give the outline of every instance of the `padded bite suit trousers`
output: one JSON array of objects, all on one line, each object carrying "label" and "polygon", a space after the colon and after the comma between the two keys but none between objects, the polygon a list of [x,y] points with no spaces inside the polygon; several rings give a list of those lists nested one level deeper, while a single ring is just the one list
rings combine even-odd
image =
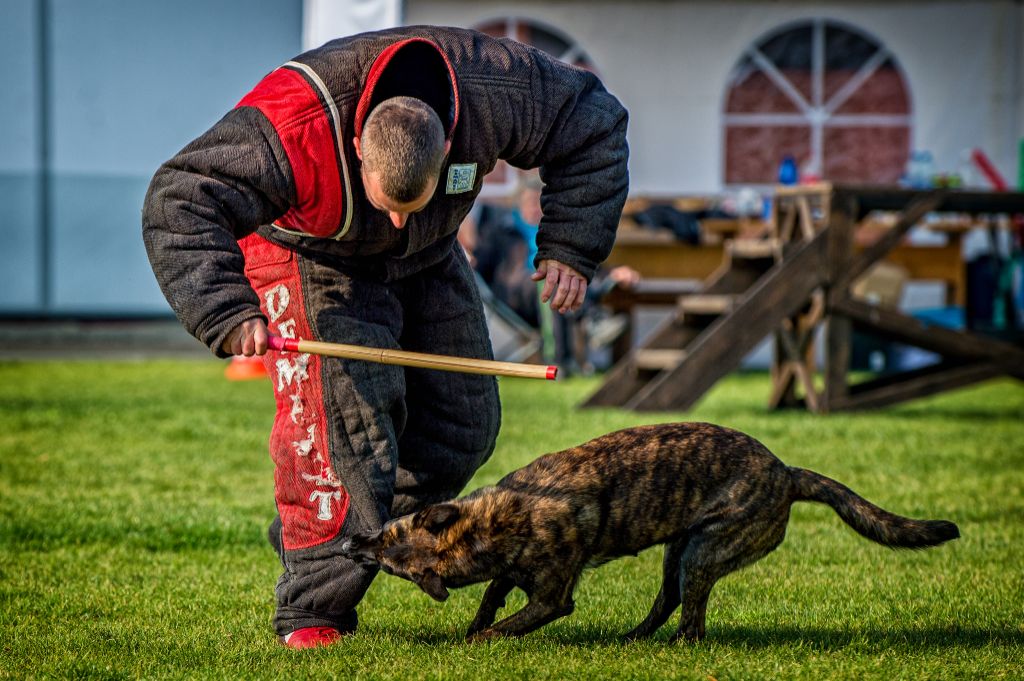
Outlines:
[{"label": "padded bite suit trousers", "polygon": [[[276,394],[276,414],[270,442],[277,513],[268,535],[284,566],[276,588],[277,608],[273,624],[279,635],[309,626],[331,626],[347,632],[356,628],[356,609],[375,574],[340,556],[339,547],[348,535],[380,528],[386,520],[456,496],[493,450],[501,419],[496,378],[301,354],[270,351],[263,357]],[[246,262],[246,273],[261,302],[270,332],[284,337],[491,359],[492,353],[482,307],[467,261],[456,245],[441,262],[397,280],[382,271],[294,253],[255,234],[240,241]]]}]

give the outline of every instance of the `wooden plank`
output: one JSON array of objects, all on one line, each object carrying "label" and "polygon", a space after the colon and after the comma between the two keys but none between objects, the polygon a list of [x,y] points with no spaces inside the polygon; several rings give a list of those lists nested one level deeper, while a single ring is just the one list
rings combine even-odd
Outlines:
[{"label": "wooden plank", "polygon": [[853,386],[850,395],[840,402],[832,404],[833,411],[841,411],[879,408],[951,390],[994,378],[1004,373],[1002,368],[991,362],[982,361],[965,363],[948,362],[900,374],[891,375],[875,381],[870,381]]},{"label": "wooden plank", "polygon": [[[824,316],[824,295],[820,292],[815,292],[805,312],[794,317],[785,319],[775,334],[776,343],[773,361],[773,390],[769,402],[769,408],[773,409],[800,404],[815,412],[821,411],[821,399],[814,385],[816,362],[814,342],[814,331]],[[801,383],[807,396],[806,400],[798,400],[795,390],[797,380]]]},{"label": "wooden plank", "polygon": [[807,366],[806,362],[793,362],[793,369],[804,389],[806,406],[811,411],[815,413],[822,413],[822,408],[820,398],[814,385],[813,376],[813,370]]},{"label": "wooden plank", "polygon": [[786,197],[808,195],[825,195],[830,194],[833,190],[833,184],[828,182],[819,182],[819,183],[796,185],[779,185],[775,187],[774,192],[777,197]]},{"label": "wooden plank", "polygon": [[[834,283],[829,292],[830,297],[845,295],[852,281],[837,282],[849,268],[854,254],[855,217],[858,211],[857,199],[848,193],[839,193],[832,196],[828,230],[830,237],[828,245],[829,277]],[[844,399],[848,391],[848,375],[851,352],[850,324],[846,317],[832,313],[825,324],[824,355],[823,370],[824,386],[818,407],[822,413],[829,413],[833,408],[833,404]]]},{"label": "wooden plank", "polygon": [[601,304],[616,312],[625,311],[631,312],[636,306],[675,306],[680,295],[699,293],[702,287],[698,281],[691,279],[656,279],[642,279],[630,288],[614,287],[601,298]]},{"label": "wooden plank", "polygon": [[858,210],[856,198],[848,194],[840,194],[832,197],[831,212],[828,217],[828,230],[827,261],[829,280],[834,283],[840,278],[841,274],[847,271],[854,255],[854,248],[855,216]]},{"label": "wooden plank", "polygon": [[827,317],[825,324],[825,357],[823,372],[825,384],[820,407],[824,414],[835,410],[834,405],[841,403],[847,396],[849,391],[848,376],[852,351],[852,325],[849,318],[840,314],[832,314]]},{"label": "wooden plank", "polygon": [[[796,376],[793,370],[793,363],[789,361],[783,361],[776,355],[772,369],[772,391],[768,401],[769,409],[776,409],[792,407],[797,404],[795,389],[795,382]],[[778,352],[778,344],[775,351]]]},{"label": "wooden plank", "polygon": [[[805,406],[811,411],[817,413],[822,412],[821,398],[814,384],[813,378],[814,374],[813,366],[809,365],[806,359],[795,361],[789,360],[781,363],[777,370],[777,374],[773,379],[773,389],[769,401],[769,408],[776,409],[782,406],[791,406],[799,403]],[[797,400],[795,389],[798,382],[802,385],[805,395],[803,400]]]},{"label": "wooden plank", "polygon": [[[634,351],[631,347],[632,341],[631,332],[624,335],[615,346],[617,362],[607,373],[603,385],[583,403],[582,407],[623,406],[648,384],[652,377],[637,370],[632,357]],[[723,263],[710,274],[704,283],[703,292],[710,294],[732,293],[745,291],[758,280],[765,270],[745,263],[737,267],[728,267]],[[671,317],[663,321],[650,335],[644,348],[681,350],[703,331],[703,327],[682,324]]]},{"label": "wooden plank", "polygon": [[729,236],[733,236],[743,231],[753,229],[753,222],[746,218],[704,218],[699,220],[699,225],[701,233],[705,235],[710,235],[718,239]]},{"label": "wooden plank", "polygon": [[811,240],[794,247],[793,253],[763,276],[740,301],[730,314],[718,318],[687,347],[688,357],[679,367],[661,374],[626,404],[627,408],[641,410],[685,410],[694,405],[716,381],[737,367],[744,357],[786,317],[790,316],[806,305],[812,292],[825,281],[824,257],[827,234],[827,229]]},{"label": "wooden plank", "polygon": [[896,224],[881,236],[875,243],[858,253],[846,269],[836,272],[836,286],[840,288],[846,288],[877,261],[883,257],[901,241],[908,230],[919,222],[928,213],[934,210],[943,200],[944,192],[939,191],[927,194],[913,200],[902,213]]},{"label": "wooden plank", "polygon": [[910,280],[934,280],[943,282],[946,286],[946,304],[964,307],[966,303],[966,266],[962,258],[962,249],[958,240],[943,246],[918,246],[898,245],[885,256],[884,261],[905,268]]},{"label": "wooden plank", "polygon": [[[1007,214],[1024,213],[1024,192],[1000,192],[965,190],[946,190],[942,201],[934,210],[942,212],[956,212],[972,214],[989,213],[1003,213]],[[837,192],[847,192],[855,194],[858,198],[862,214],[877,210],[902,210],[912,201],[922,196],[934,193],[937,190],[918,190],[898,188],[888,185],[865,185],[839,184],[832,188]]]},{"label": "wooden plank", "polygon": [[972,333],[963,332],[932,325],[926,325],[919,320],[894,310],[847,298],[831,302],[833,310],[850,317],[860,326],[873,333],[938,353],[944,356],[972,360],[986,359],[1001,367],[1003,372],[1024,381],[1024,349],[1009,343]]},{"label": "wooden plank", "polygon": [[777,260],[781,258],[781,243],[776,239],[733,239],[725,243],[726,252],[731,261],[739,259],[773,259]]},{"label": "wooden plank", "polygon": [[796,329],[798,345],[802,351],[802,370],[799,377],[805,382],[806,402],[809,409],[816,413],[823,412],[822,400],[824,391],[819,394],[814,385],[814,378],[816,367],[815,331],[820,325],[824,318],[825,310],[825,295],[821,289],[812,294],[810,309],[798,319]]},{"label": "wooden plank", "polygon": [[778,229],[777,238],[781,241],[787,242],[792,240],[794,228],[796,223],[797,215],[797,208],[794,201],[790,200],[780,204],[779,209],[781,215],[781,219],[778,224]]},{"label": "wooden plank", "polygon": [[[632,361],[633,354],[639,349],[632,349],[606,373],[605,381],[593,394],[582,403],[582,407],[619,407],[627,402],[650,381],[650,376],[638,372]],[[659,349],[682,349],[699,331],[677,324],[669,315],[657,325],[646,342],[648,347]]]},{"label": "wooden plank", "polygon": [[794,324],[786,324],[787,320],[783,320],[783,324],[780,325],[780,329],[776,335],[777,342],[781,350],[780,357],[787,361],[799,361],[802,357],[803,350],[800,346],[798,341],[794,336],[792,329]]},{"label": "wooden plank", "polygon": [[759,280],[774,264],[768,261],[754,260],[741,260],[733,263],[724,262],[705,282],[702,293],[711,294],[741,294],[745,292]]},{"label": "wooden plank", "polygon": [[607,261],[608,266],[627,265],[638,271],[645,278],[692,279],[704,280],[715,271],[723,259],[724,249],[721,245],[705,246],[694,246],[676,241],[632,240],[617,238]]},{"label": "wooden plank", "polygon": [[816,232],[808,197],[804,196],[797,196],[796,201],[799,213],[799,221],[801,234],[804,240],[810,240]]},{"label": "wooden plank", "polygon": [[627,356],[633,347],[634,335],[633,331],[635,308],[639,306],[659,306],[670,307],[675,305],[680,295],[697,292],[702,288],[700,282],[690,279],[679,280],[675,279],[643,279],[630,288],[614,287],[600,299],[602,304],[614,312],[624,314],[627,322],[624,330],[612,343],[612,361],[617,363]]},{"label": "wooden plank", "polygon": [[730,310],[736,303],[737,295],[733,294],[694,294],[680,297],[677,306],[677,311],[684,314],[707,315],[722,314]]},{"label": "wooden plank", "polygon": [[685,350],[677,349],[654,349],[642,348],[636,350],[633,355],[633,361],[634,365],[637,369],[650,370],[663,370],[673,368],[682,362],[685,358],[687,354]]}]

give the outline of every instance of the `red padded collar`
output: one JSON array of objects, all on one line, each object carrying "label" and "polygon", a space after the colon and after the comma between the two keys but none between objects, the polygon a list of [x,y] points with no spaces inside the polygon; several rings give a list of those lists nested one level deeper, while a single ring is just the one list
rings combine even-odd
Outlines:
[{"label": "red padded collar", "polygon": [[357,105],[355,116],[355,136],[360,138],[365,120],[368,115],[373,92],[385,70],[395,55],[403,48],[413,43],[424,43],[433,47],[441,57],[447,69],[450,86],[452,90],[452,103],[453,109],[450,122],[442,120],[448,127],[446,131],[446,141],[451,141],[459,117],[460,101],[454,68],[447,56],[435,42],[425,38],[411,38],[394,43],[381,52],[372,65],[369,72],[361,95]]}]

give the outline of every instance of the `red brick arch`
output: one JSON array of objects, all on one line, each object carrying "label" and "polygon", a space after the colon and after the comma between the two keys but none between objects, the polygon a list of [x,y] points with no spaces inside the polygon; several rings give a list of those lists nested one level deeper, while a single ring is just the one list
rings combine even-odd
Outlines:
[{"label": "red brick arch", "polygon": [[910,152],[912,119],[910,89],[894,55],[882,43],[848,24],[819,18],[786,25],[760,38],[745,51],[731,73],[723,101],[725,184],[771,184],[777,180],[778,166],[784,155],[793,155],[800,167],[813,171],[824,179],[847,182],[895,183],[902,175]]}]

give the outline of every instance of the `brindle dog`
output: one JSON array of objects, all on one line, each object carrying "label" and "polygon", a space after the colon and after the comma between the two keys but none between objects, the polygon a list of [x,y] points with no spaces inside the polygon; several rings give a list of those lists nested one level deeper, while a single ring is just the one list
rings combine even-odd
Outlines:
[{"label": "brindle dog", "polygon": [[[387,523],[380,532],[354,536],[343,545],[343,553],[360,563],[411,580],[438,601],[448,598],[448,589],[491,580],[467,635],[470,640],[525,634],[574,610],[573,591],[584,568],[665,543],[662,587],[646,619],[625,636],[631,640],[652,635],[681,604],[682,618],[673,639],[698,640],[704,636],[707,599],[717,579],[768,554],[783,541],[792,502],[813,501],[830,505],[849,526],[868,539],[890,547],[923,549],[959,537],[958,527],[949,521],[911,519],[892,514],[870,503],[840,483],[808,470],[786,466],[753,437],[711,424],[683,423],[631,428],[600,437],[582,445],[545,456],[462,499],[434,505]],[[494,624],[496,614],[513,588],[519,586],[529,598],[523,609]]]}]

